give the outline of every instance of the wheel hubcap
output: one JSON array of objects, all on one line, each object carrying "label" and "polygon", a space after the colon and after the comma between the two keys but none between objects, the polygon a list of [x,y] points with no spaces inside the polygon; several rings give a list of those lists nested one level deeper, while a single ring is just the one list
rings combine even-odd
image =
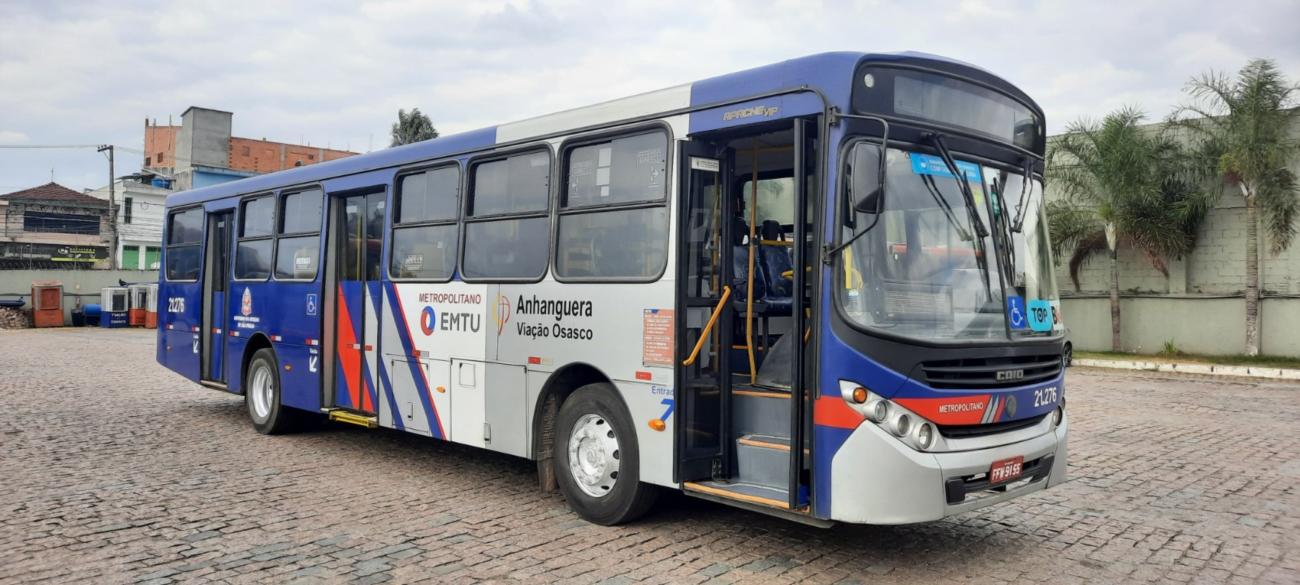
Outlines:
[{"label": "wheel hubcap", "polygon": [[249,391],[252,395],[252,404],[255,416],[260,419],[265,419],[269,417],[273,398],[273,385],[269,370],[263,365],[259,365],[254,371],[250,385]]},{"label": "wheel hubcap", "polygon": [[617,437],[609,422],[603,417],[593,414],[582,415],[575,424],[571,432],[568,444],[568,459],[570,472],[577,485],[585,493],[594,497],[602,497],[612,490],[617,481],[620,465],[620,453]]}]

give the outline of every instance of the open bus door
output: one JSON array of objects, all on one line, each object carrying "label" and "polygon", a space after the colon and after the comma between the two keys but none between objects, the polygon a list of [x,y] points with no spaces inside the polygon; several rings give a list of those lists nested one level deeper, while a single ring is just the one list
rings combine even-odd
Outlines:
[{"label": "open bus door", "polygon": [[703,497],[743,503],[767,510],[807,512],[811,493],[807,436],[811,374],[810,365],[812,283],[817,272],[811,217],[816,204],[811,194],[816,141],[814,120],[800,118],[784,124],[767,124],[756,130],[728,130],[684,143],[678,163],[680,182],[678,305],[678,423],[676,478],[687,492]]},{"label": "open bus door", "polygon": [[722,147],[706,142],[683,142],[678,163],[680,181],[678,305],[678,375],[677,382],[678,433],[676,447],[677,480],[683,482],[724,478],[727,453],[724,442],[729,390],[729,352],[722,349],[731,346],[731,328],[720,322],[729,321],[731,291],[721,267],[731,259],[730,246],[724,246],[724,163]]}]

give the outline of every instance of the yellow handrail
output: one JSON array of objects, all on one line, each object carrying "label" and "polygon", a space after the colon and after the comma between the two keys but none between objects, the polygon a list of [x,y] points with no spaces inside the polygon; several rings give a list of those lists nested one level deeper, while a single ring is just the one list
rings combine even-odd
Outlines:
[{"label": "yellow handrail", "polygon": [[682,364],[684,366],[689,366],[693,364],[697,358],[700,351],[711,330],[715,324],[723,308],[731,295],[731,287],[723,285],[723,293],[710,318],[701,332],[700,336],[691,354]]}]

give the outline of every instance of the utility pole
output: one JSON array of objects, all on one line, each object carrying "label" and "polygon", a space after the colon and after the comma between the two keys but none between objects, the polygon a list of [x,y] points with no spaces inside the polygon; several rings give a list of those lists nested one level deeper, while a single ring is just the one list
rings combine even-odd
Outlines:
[{"label": "utility pole", "polygon": [[117,256],[118,240],[115,211],[115,195],[114,146],[110,144],[98,147],[97,152],[108,151],[109,171],[108,224],[111,237],[111,244],[109,256],[110,264],[110,268],[118,268]]}]

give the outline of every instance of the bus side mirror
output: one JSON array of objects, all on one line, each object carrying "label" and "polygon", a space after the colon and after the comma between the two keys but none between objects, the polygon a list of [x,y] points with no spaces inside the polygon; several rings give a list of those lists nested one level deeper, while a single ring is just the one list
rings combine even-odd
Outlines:
[{"label": "bus side mirror", "polygon": [[884,198],[884,170],[885,162],[882,148],[876,144],[861,143],[854,147],[853,156],[851,194],[854,210],[860,213],[873,214],[879,213],[883,210]]}]

